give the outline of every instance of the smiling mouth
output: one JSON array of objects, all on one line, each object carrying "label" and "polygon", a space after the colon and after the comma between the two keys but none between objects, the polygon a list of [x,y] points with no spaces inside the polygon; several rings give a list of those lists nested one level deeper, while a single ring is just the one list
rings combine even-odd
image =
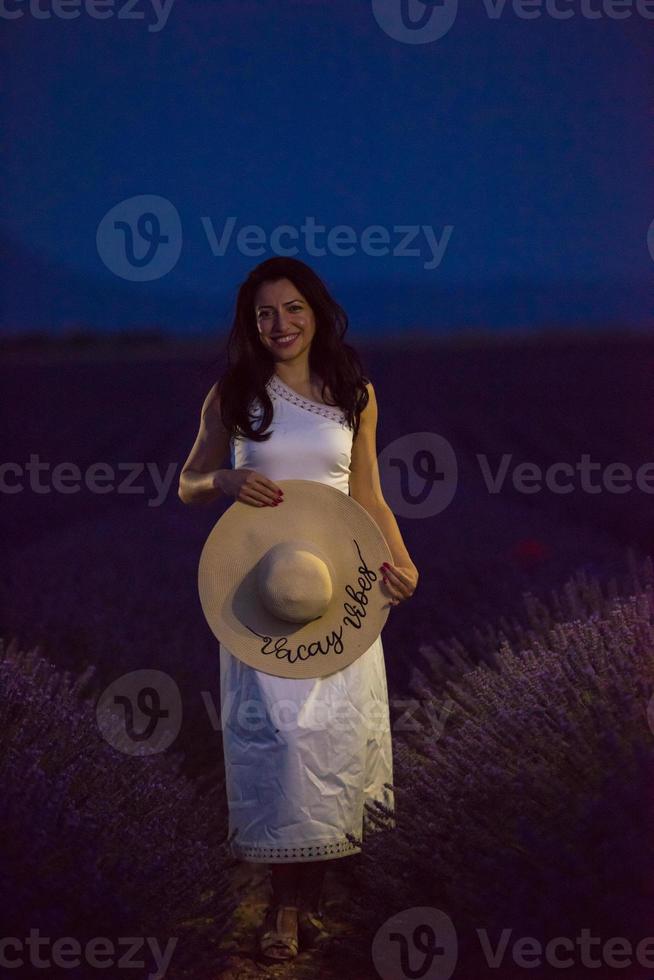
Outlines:
[{"label": "smiling mouth", "polygon": [[290,346],[299,335],[299,332],[292,334],[286,335],[282,335],[272,338],[275,343],[276,344],[281,347],[286,347]]}]

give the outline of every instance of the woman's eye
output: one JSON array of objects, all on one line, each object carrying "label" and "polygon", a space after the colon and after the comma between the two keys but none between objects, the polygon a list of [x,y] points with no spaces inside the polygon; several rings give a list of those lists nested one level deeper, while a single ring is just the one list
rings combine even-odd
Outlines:
[{"label": "woman's eye", "polygon": [[[257,313],[257,318],[260,320],[267,318],[270,318],[271,311],[263,310]],[[287,309],[291,312],[301,312],[303,308],[300,304],[295,304]]]}]

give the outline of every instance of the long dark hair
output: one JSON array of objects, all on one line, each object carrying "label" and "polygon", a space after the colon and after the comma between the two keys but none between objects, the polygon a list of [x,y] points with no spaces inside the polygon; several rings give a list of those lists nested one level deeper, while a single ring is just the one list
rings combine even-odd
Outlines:
[{"label": "long dark hair", "polygon": [[[239,288],[233,322],[226,342],[227,366],[218,383],[222,420],[230,434],[238,434],[254,441],[266,441],[272,433],[266,431],[273,418],[273,405],[265,386],[274,372],[274,357],[260,342],[255,315],[255,296],[260,284],[285,278],[292,282],[310,306],[315,317],[315,332],[309,351],[310,374],[320,376],[324,401],[325,385],[329,388],[335,403],[344,412],[348,425],[356,436],[359,428],[360,414],[368,402],[369,398],[360,358],[355,349],[343,340],[348,327],[348,318],[342,307],[334,300],[317,274],[302,261],[287,257],[272,257],[254,267]],[[258,430],[253,428],[249,412],[254,397],[259,398],[263,413]]]}]

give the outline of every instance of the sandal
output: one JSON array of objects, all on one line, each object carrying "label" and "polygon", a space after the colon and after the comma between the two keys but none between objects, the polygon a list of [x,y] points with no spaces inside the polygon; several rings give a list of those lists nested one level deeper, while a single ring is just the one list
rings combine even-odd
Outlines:
[{"label": "sandal", "polygon": [[293,932],[282,930],[282,912],[287,911],[299,912],[297,906],[268,905],[259,937],[259,948],[261,953],[270,959],[277,961],[290,959],[297,955],[298,947],[297,926]]},{"label": "sandal", "polygon": [[332,938],[331,934],[318,914],[305,909],[301,909],[298,916],[298,935],[303,948],[318,948]]}]

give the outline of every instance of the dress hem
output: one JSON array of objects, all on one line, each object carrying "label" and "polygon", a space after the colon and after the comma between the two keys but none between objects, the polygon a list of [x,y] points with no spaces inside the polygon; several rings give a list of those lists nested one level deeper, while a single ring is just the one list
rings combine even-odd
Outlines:
[{"label": "dress hem", "polygon": [[[319,842],[312,844],[284,846],[245,844],[240,844],[234,839],[228,844],[231,855],[235,858],[255,863],[283,863],[316,861],[348,856],[361,853],[362,847],[352,842],[346,836],[334,840]],[[366,827],[363,843],[368,835],[382,829],[395,829],[396,825],[394,816],[389,819],[384,827],[370,826]]]}]

